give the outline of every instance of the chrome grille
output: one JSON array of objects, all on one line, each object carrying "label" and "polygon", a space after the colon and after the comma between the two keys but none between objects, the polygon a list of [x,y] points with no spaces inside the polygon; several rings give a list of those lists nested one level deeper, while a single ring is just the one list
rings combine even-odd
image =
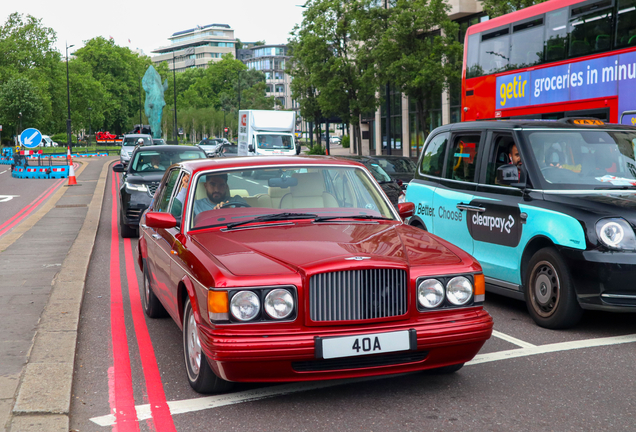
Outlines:
[{"label": "chrome grille", "polygon": [[403,315],[407,310],[407,278],[406,271],[397,269],[368,269],[366,270],[353,270],[318,274],[311,277],[309,286],[310,296],[310,316],[312,321],[329,321],[366,320]]},{"label": "chrome grille", "polygon": [[146,186],[148,187],[148,191],[151,196],[155,196],[154,195],[159,185],[159,183],[150,183]]}]

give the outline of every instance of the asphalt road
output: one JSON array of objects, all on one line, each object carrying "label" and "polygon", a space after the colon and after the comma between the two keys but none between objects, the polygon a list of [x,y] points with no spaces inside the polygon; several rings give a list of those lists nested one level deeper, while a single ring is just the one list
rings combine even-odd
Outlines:
[{"label": "asphalt road", "polygon": [[[535,326],[522,303],[491,294],[486,297],[486,308],[494,318],[495,332],[475,360],[453,375],[438,376],[422,373],[367,379],[285,384],[238,384],[230,394],[205,397],[190,389],[185,375],[181,335],[177,326],[170,318],[155,320],[144,317],[140,301],[141,275],[134,261],[136,240],[121,240],[117,230],[117,208],[113,206],[118,191],[110,176],[94,251],[88,274],[80,326],[71,411],[71,429],[79,431],[245,431],[332,431],[336,430],[401,431],[600,431],[626,431],[636,429],[636,314],[618,314],[587,312],[578,327],[565,331],[551,331]],[[125,421],[113,427],[112,407],[116,397],[127,414]],[[246,187],[258,189],[260,180],[242,178]]]}]

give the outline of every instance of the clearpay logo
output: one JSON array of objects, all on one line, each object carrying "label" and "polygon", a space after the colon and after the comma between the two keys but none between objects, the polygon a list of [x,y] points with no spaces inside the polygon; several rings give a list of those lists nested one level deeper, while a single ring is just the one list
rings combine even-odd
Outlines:
[{"label": "clearpay logo", "polygon": [[503,234],[504,229],[508,235],[511,231],[511,229],[515,225],[515,221],[512,215],[509,215],[508,218],[501,217],[487,216],[483,216],[479,214],[474,214],[472,218],[472,223],[479,226],[488,227],[492,231],[493,229],[497,230]]}]

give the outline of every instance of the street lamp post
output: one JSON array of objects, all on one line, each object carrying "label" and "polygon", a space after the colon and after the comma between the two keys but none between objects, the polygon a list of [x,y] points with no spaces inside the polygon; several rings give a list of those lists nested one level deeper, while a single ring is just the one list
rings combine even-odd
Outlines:
[{"label": "street lamp post", "polygon": [[142,97],[142,78],[140,78],[139,85],[139,116],[140,132],[141,134],[142,122],[142,101],[141,103]]},{"label": "street lamp post", "polygon": [[89,121],[89,128],[88,145],[90,146],[91,135],[92,133],[91,116],[92,107],[88,107]]},{"label": "street lamp post", "polygon": [[[386,87],[386,131],[387,151],[387,155],[391,155],[391,133],[390,102],[391,104],[390,95],[390,84],[391,83],[387,82]],[[389,1],[385,0],[385,9],[387,9],[388,14],[388,2]]]},{"label": "street lamp post", "polygon": [[175,54],[173,50],[173,79],[174,101],[174,134],[175,144],[178,144],[178,140],[177,121],[177,105],[176,84],[176,80],[175,59]]},{"label": "street lamp post", "polygon": [[67,107],[68,111],[67,126],[67,142],[68,147],[72,149],[71,125],[71,119],[70,96],[69,74],[68,59],[68,48],[74,47],[74,45],[66,45],[66,66],[67,88]]}]

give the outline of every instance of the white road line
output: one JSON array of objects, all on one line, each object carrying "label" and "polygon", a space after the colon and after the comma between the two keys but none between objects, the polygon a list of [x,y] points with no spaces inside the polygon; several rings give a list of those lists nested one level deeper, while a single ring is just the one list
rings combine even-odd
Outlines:
[{"label": "white road line", "polygon": [[521,347],[524,348],[530,348],[535,347],[535,345],[525,342],[521,340],[505,334],[494,330],[492,334],[493,336],[511,343]]},{"label": "white road line", "polygon": [[[168,402],[172,415],[193,412],[294,393],[368,381],[392,378],[397,375],[373,377],[287,384],[223,395]],[[523,348],[478,355],[471,361],[466,363],[467,366],[527,356],[586,348],[590,348],[636,342],[636,334],[575,341],[535,346],[530,345],[509,336],[500,334],[530,346]],[[111,426],[115,424],[115,416],[111,414],[89,419],[94,423],[100,426]],[[138,420],[145,420],[151,418],[150,404],[136,406]]]},{"label": "white road line", "polygon": [[263,184],[252,180],[246,179],[244,180],[251,183],[264,187],[268,187],[264,185]]},{"label": "white road line", "polygon": [[3,170],[5,171],[0,172],[0,174],[5,174],[3,173],[7,172],[7,170]]}]

